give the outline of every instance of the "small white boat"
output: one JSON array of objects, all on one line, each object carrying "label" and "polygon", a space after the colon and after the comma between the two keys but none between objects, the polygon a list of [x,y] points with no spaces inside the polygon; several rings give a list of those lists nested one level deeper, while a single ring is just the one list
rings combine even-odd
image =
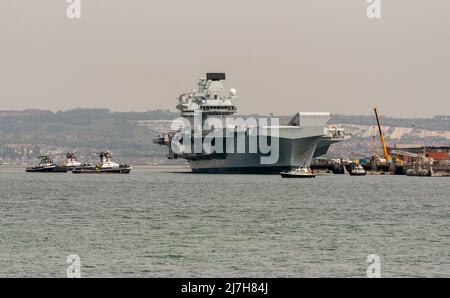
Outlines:
[{"label": "small white boat", "polygon": [[366,170],[362,166],[358,164],[358,165],[355,166],[351,169],[350,174],[352,176],[365,176],[367,174]]},{"label": "small white boat", "polygon": [[305,166],[301,166],[303,167],[299,167],[287,172],[281,172],[280,174],[282,178],[315,178],[315,176],[310,168],[309,168]]}]

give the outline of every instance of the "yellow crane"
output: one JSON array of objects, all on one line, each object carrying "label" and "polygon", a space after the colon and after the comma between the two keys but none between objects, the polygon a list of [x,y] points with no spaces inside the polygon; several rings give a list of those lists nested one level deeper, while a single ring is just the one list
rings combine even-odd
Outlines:
[{"label": "yellow crane", "polygon": [[390,161],[392,160],[392,158],[388,153],[384,137],[380,123],[378,112],[376,107],[375,106],[374,110],[378,127],[379,131],[380,139],[382,147],[382,155],[385,160]]}]

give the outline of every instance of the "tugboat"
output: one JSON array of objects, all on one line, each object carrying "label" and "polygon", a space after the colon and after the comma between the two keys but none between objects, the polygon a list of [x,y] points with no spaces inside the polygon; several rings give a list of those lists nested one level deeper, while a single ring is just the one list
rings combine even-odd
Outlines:
[{"label": "tugboat", "polygon": [[66,173],[67,171],[66,167],[56,165],[51,158],[47,155],[42,155],[44,156],[39,156],[40,160],[39,164],[37,166],[31,167],[26,168],[26,172],[35,172],[56,173]]},{"label": "tugboat", "polygon": [[299,167],[287,172],[281,172],[280,174],[282,178],[315,178],[315,174],[313,174],[312,170],[309,168],[305,166],[301,166],[303,167]]},{"label": "tugboat", "polygon": [[362,167],[359,163],[358,165],[355,165],[351,170],[349,174],[352,176],[365,176],[367,173],[363,166]]},{"label": "tugboat", "polygon": [[96,164],[95,166],[87,164],[88,165],[83,165],[76,167],[72,170],[72,173],[77,174],[129,174],[132,168],[125,164],[119,164],[112,161],[112,157],[111,153],[107,152],[100,152],[99,155],[100,159],[100,163]]},{"label": "tugboat", "polygon": [[77,159],[77,155],[74,153],[67,153],[66,156],[67,159],[66,168],[68,171],[72,171],[73,169],[82,165]]}]

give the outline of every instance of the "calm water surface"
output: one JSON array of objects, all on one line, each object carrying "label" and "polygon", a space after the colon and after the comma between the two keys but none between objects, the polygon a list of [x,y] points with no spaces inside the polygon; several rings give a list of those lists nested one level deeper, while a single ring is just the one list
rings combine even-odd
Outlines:
[{"label": "calm water surface", "polygon": [[81,272],[83,277],[365,277],[368,264],[366,260],[369,254],[379,254],[382,264],[382,277],[450,277],[450,178],[436,178],[393,176],[352,177],[341,175],[325,175],[312,179],[282,179],[276,175],[204,175],[179,172],[169,169],[134,169],[130,175],[89,175],[25,173],[23,169],[0,168],[0,277],[66,277],[66,259],[69,254],[78,254],[81,258]]}]

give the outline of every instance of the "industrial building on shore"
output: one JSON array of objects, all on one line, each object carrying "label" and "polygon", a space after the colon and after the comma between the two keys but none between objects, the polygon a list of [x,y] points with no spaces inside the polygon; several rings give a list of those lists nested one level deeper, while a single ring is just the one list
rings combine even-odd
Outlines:
[{"label": "industrial building on shore", "polygon": [[401,152],[405,152],[409,153],[425,155],[428,158],[432,158],[435,163],[445,163],[450,162],[450,146],[420,146],[408,145],[396,145],[393,147],[389,147],[387,148],[390,155],[395,150],[397,156],[401,155],[401,159],[406,162],[413,161],[414,158],[407,154],[401,154]]}]

